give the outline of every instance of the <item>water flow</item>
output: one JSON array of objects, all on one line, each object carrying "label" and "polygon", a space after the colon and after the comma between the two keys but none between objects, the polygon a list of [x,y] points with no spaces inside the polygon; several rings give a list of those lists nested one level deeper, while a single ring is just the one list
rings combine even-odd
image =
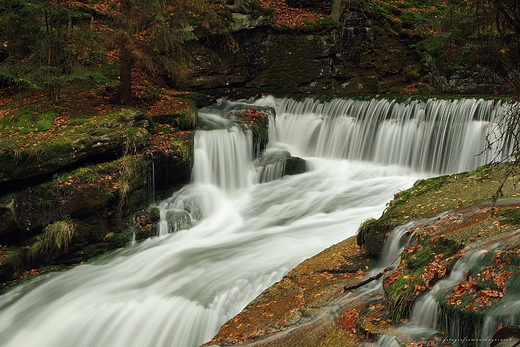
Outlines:
[{"label": "water flow", "polygon": [[401,345],[398,341],[395,336],[391,336],[383,334],[377,337],[376,344],[381,347],[401,347]]},{"label": "water flow", "polygon": [[412,100],[401,102],[386,99],[365,101],[336,99],[326,102],[310,99],[299,101],[284,99],[278,102],[277,113],[277,127],[281,141],[290,145],[289,150],[297,155],[303,155],[368,161],[384,165],[393,164],[411,168],[416,171],[434,174],[466,171],[489,162],[495,157],[498,149],[507,148],[506,144],[498,141],[491,146],[491,150],[480,153],[487,147],[486,136],[495,139],[501,131],[496,124],[498,118],[507,112],[505,105],[491,100],[475,99],[441,100],[430,99],[426,101]]},{"label": "water flow", "polygon": [[197,131],[194,142],[195,148],[193,175],[192,179],[193,183],[213,184],[226,191],[231,191],[247,187],[252,183],[252,178],[250,165],[252,161],[252,136],[250,131],[244,132],[238,126],[234,126],[228,129],[221,129],[206,131]]},{"label": "water flow", "polygon": [[[253,106],[273,106],[280,115],[276,128],[276,142],[270,144],[271,149],[289,149],[304,156],[312,168],[309,172],[259,184],[250,179],[253,175],[250,134],[241,132],[230,119],[221,119],[222,110],[232,109],[233,103],[220,103],[217,110],[205,109],[201,116],[214,125],[196,134],[194,182],[158,205],[162,215],[161,228],[163,235],[106,255],[92,262],[62,273],[48,274],[22,284],[0,297],[0,339],[4,346],[45,347],[194,347],[211,338],[221,325],[241,310],[246,304],[297,264],[327,247],[355,234],[359,224],[369,218],[377,218],[396,192],[407,188],[425,174],[413,174],[407,165],[391,165],[347,160],[340,156],[331,155],[318,131],[305,135],[311,124],[325,121],[319,117],[334,118],[334,102],[328,106],[331,110],[310,116],[308,112],[290,111],[285,105],[288,101],[265,98],[255,102]],[[373,151],[370,145],[375,136],[368,124],[382,123],[383,118],[372,115],[378,108],[386,112],[396,103],[385,104],[378,101],[365,103],[362,108],[350,106],[348,115],[354,112],[363,113],[371,119],[340,116],[341,121],[359,123],[360,131],[345,133],[342,140],[358,148],[362,143],[368,146],[362,153]],[[340,134],[330,133],[330,142],[339,141]],[[301,143],[295,131],[307,136]],[[359,140],[352,142],[349,133]],[[359,137],[366,132],[367,140]]]},{"label": "water flow", "polygon": [[485,252],[479,250],[475,250],[469,252],[457,260],[448,278],[445,279],[436,284],[433,288],[417,300],[412,309],[410,320],[411,325],[435,329],[439,329],[441,326],[441,308],[437,301],[439,296],[442,296],[445,291],[452,288],[464,279],[469,269],[477,263],[481,259]]}]

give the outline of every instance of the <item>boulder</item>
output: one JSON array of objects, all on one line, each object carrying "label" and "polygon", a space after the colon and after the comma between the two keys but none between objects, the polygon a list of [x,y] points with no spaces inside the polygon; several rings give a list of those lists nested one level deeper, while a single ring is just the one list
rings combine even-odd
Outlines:
[{"label": "boulder", "polygon": [[284,174],[285,175],[294,175],[303,173],[307,171],[308,171],[307,164],[307,162],[303,159],[299,157],[291,157],[287,159],[286,160]]},{"label": "boulder", "polygon": [[11,232],[17,229],[18,225],[16,215],[15,203],[14,199],[3,199],[0,203],[0,235],[2,234]]}]

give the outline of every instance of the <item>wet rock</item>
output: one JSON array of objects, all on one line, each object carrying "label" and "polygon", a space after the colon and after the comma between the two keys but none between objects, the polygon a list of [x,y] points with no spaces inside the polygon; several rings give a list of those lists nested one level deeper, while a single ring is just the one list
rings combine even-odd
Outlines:
[{"label": "wet rock", "polygon": [[297,157],[293,157],[286,159],[284,174],[285,175],[294,175],[303,173],[307,171],[307,163],[304,159]]},{"label": "wet rock", "polygon": [[135,223],[134,227],[135,239],[138,240],[142,240],[158,234],[157,229],[157,224],[160,219],[160,210],[157,208],[153,208],[148,210],[137,213],[134,219]]},{"label": "wet rock", "polygon": [[286,175],[294,175],[303,173],[308,171],[308,166],[306,161],[301,158],[291,156],[290,152],[286,151],[278,151],[270,150],[262,153],[262,156],[257,159],[255,163],[259,177],[259,182],[263,183],[278,179]]},{"label": "wet rock", "polygon": [[3,199],[3,201],[0,201],[0,235],[5,233],[9,233],[17,229],[18,227],[17,219],[16,214],[15,203],[14,199]]}]

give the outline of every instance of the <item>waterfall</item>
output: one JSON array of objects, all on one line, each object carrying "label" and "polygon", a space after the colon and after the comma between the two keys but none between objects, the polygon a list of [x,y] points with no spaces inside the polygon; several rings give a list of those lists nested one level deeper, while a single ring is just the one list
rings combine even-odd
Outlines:
[{"label": "waterfall", "polygon": [[378,337],[376,341],[377,345],[383,347],[401,347],[401,346],[397,340],[396,337],[383,334]]},{"label": "waterfall", "polygon": [[286,164],[286,160],[291,157],[290,153],[286,151],[281,151],[274,148],[268,148],[261,156],[255,160],[256,173],[256,177],[255,182],[260,183],[266,183],[278,179],[282,177],[284,173]]},{"label": "waterfall", "polygon": [[399,101],[383,99],[361,100],[334,99],[326,102],[310,99],[299,101],[291,99],[281,99],[276,104],[277,117],[276,122],[278,140],[289,145],[296,155],[368,161],[384,165],[397,165],[411,168],[415,171],[433,174],[451,173],[471,170],[492,160],[499,149],[505,148],[506,144],[495,142],[490,150],[483,152],[487,145],[486,135],[493,139],[494,134],[498,131],[496,122],[499,117],[506,113],[506,105],[492,100],[476,99],[441,100],[436,99]]},{"label": "waterfall", "polygon": [[410,231],[415,223],[416,222],[412,222],[396,227],[386,241],[381,254],[378,267],[384,268],[394,263],[397,267],[398,263],[395,263],[397,258],[405,248],[409,246],[409,243],[413,235]]},{"label": "waterfall", "polygon": [[235,126],[229,129],[222,129],[207,131],[198,131],[195,136],[195,158],[192,181],[194,183],[213,184],[226,191],[230,191],[249,186],[252,183],[250,166],[252,161],[252,139],[251,132],[245,132]]},{"label": "waterfall", "polygon": [[[161,210],[160,235],[120,250],[112,252],[68,271],[51,273],[20,284],[0,297],[0,339],[5,347],[195,347],[210,339],[224,323],[235,315],[266,288],[282,278],[292,267],[328,247],[354,235],[359,225],[369,218],[378,218],[396,192],[409,188],[418,179],[434,173],[473,168],[483,157],[474,158],[471,150],[486,142],[482,137],[493,127],[494,117],[503,107],[487,101],[474,99],[451,101],[334,100],[322,102],[312,99],[300,101],[267,97],[259,100],[234,102],[221,100],[218,105],[200,110],[203,127],[195,134],[195,153],[192,183],[154,206]],[[276,124],[271,120],[270,141],[266,152],[284,152],[303,157],[312,169],[305,173],[292,176],[259,173],[253,164],[252,134],[236,125],[232,110],[266,106],[276,109]],[[400,237],[396,242],[389,241],[390,258],[395,258],[403,245]]]},{"label": "waterfall", "polygon": [[147,192],[149,203],[151,204],[155,203],[156,199],[155,194],[156,194],[155,179],[155,158],[152,152],[148,157],[148,161],[150,166],[148,170],[147,177],[147,182],[148,186],[147,188]]}]

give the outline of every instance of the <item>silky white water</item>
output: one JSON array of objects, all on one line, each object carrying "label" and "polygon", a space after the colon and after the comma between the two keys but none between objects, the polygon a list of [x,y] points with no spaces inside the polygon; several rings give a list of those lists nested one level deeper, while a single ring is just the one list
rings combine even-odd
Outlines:
[{"label": "silky white water", "polygon": [[[272,125],[270,151],[285,150],[305,158],[312,169],[306,173],[258,183],[254,166],[251,134],[220,117],[236,105],[243,108],[245,103],[222,102],[217,108],[201,110],[201,116],[213,130],[198,132],[195,138],[195,158],[193,182],[171,198],[158,203],[162,216],[160,236],[112,253],[63,273],[52,273],[20,285],[0,297],[0,339],[2,346],[45,347],[161,347],[184,347],[197,346],[211,338],[225,322],[241,310],[244,306],[298,263],[331,245],[355,234],[360,223],[370,217],[377,218],[396,192],[410,187],[418,178],[459,168],[453,162],[460,160],[462,153],[453,154],[437,148],[457,143],[464,147],[468,140],[484,143],[484,139],[471,139],[467,129],[473,122],[473,114],[464,121],[466,125],[448,120],[456,129],[430,130],[421,123],[435,122],[421,118],[421,107],[434,109],[435,117],[449,119],[435,102],[403,105],[384,101],[318,103],[313,100],[305,100],[306,105],[286,99],[279,100],[269,97],[254,102],[254,107],[272,106],[277,112],[276,128]],[[474,99],[458,111],[475,104],[488,105]],[[469,164],[464,167],[475,166],[473,153]],[[391,139],[395,146],[390,149],[387,144]],[[399,118],[387,120],[391,115]],[[416,130],[406,130],[409,125]]]}]

